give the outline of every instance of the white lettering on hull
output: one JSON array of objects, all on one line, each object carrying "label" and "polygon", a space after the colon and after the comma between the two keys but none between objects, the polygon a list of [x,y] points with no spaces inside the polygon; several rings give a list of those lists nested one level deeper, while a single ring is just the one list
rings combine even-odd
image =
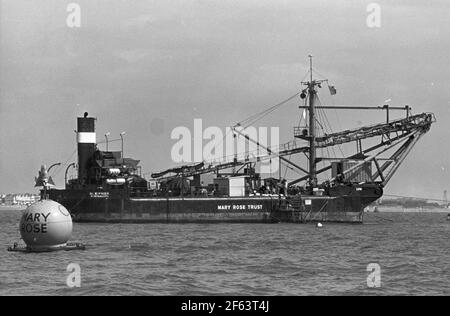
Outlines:
[{"label": "white lettering on hull", "polygon": [[249,205],[242,204],[236,205],[232,204],[234,205],[218,205],[217,210],[261,210],[263,209],[263,205],[261,204],[247,204]]}]

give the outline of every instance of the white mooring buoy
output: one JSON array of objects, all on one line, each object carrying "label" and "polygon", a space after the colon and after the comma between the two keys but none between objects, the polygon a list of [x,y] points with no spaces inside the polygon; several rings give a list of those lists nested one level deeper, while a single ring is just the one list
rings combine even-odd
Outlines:
[{"label": "white mooring buoy", "polygon": [[[19,247],[16,242],[12,247],[8,247],[8,251],[27,252],[43,252],[61,250],[72,250],[85,249],[84,245],[78,243],[72,244],[67,243],[71,237],[73,225],[70,212],[62,205],[53,200],[47,199],[46,190],[44,190],[44,198],[28,207],[23,213],[20,222],[20,234],[27,247]],[[43,187],[47,189],[48,185],[48,181],[44,181]],[[42,181],[42,176],[35,181]]]},{"label": "white mooring buoy", "polygon": [[321,222],[317,223],[317,228],[321,228],[324,226],[320,223]]},{"label": "white mooring buoy", "polygon": [[20,223],[20,231],[22,238],[28,247],[35,249],[41,248],[60,247],[66,245],[72,234],[72,230],[73,226],[70,214],[66,208],[57,202],[50,200],[42,200],[33,204],[26,209],[23,214]]},{"label": "white mooring buoy", "polygon": [[25,252],[47,252],[61,250],[84,250],[85,246],[81,244],[77,243],[72,244],[67,242],[71,238],[73,225],[71,216],[68,210],[62,205],[52,200],[41,200],[29,206],[24,212],[20,221],[20,234],[27,247],[20,247],[16,244],[8,249],[8,251]]}]

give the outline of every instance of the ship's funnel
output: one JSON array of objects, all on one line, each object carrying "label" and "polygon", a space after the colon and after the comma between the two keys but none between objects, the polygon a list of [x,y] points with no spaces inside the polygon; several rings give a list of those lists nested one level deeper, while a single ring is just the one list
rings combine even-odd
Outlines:
[{"label": "ship's funnel", "polygon": [[77,122],[77,135],[78,157],[78,179],[81,184],[88,184],[89,174],[89,170],[93,161],[95,151],[96,143],[95,122],[95,118],[89,117],[87,112],[85,112],[83,117],[78,117]]}]

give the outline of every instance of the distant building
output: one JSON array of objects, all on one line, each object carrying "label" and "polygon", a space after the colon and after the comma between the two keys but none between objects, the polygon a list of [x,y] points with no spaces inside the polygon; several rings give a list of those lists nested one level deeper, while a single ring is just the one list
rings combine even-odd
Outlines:
[{"label": "distant building", "polygon": [[29,205],[39,200],[40,196],[36,194],[24,193],[19,193],[17,194],[10,194],[2,195],[1,199],[1,203],[7,205]]}]

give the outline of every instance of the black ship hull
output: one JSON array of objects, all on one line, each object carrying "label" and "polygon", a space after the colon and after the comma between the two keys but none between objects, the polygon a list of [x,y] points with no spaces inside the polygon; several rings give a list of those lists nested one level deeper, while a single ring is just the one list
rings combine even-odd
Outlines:
[{"label": "black ship hull", "polygon": [[159,197],[131,196],[125,191],[120,190],[100,191],[78,190],[49,190],[49,197],[65,206],[71,213],[75,222],[135,223],[273,223],[282,222],[297,223],[318,221],[323,222],[359,223],[363,221],[364,208],[377,199],[383,194],[380,187],[376,185],[368,185],[358,186],[350,185],[339,187],[329,193],[333,195],[322,196],[308,195],[284,196],[274,195],[239,197]]},{"label": "black ship hull", "polygon": [[[96,139],[95,124],[96,119],[85,112],[83,116],[77,118],[77,141],[78,163],[72,163],[67,166],[65,174],[65,190],[51,189],[54,184],[48,172],[54,165],[47,170],[43,165],[35,184],[44,187],[42,195],[60,203],[68,209],[76,222],[136,223],[275,223],[279,222],[300,223],[319,221],[328,222],[361,223],[363,219],[364,209],[382,196],[384,188],[414,146],[429,129],[436,117],[431,113],[411,115],[409,106],[401,107],[380,106],[370,107],[335,106],[315,106],[318,90],[328,83],[327,79],[313,80],[312,55],[310,59],[310,81],[301,81],[302,91],[263,112],[253,115],[234,125],[231,130],[232,139],[224,139],[235,158],[217,156],[216,162],[194,158],[195,164],[181,165],[151,174],[152,181],[144,177],[138,160],[124,156],[123,138],[124,132],[120,133],[121,151],[108,151],[108,133],[105,134],[106,150],[100,150]],[[257,137],[252,137],[246,129],[279,107],[298,96],[304,101],[298,108],[304,110],[298,126],[294,127],[294,140],[271,148]],[[349,109],[386,110],[387,122],[330,133],[331,126],[326,118],[326,124],[320,124],[317,109]],[[352,155],[345,155],[341,149],[341,157],[332,157],[328,149],[355,142],[358,151]],[[278,158],[279,178],[265,177],[260,164],[269,161],[271,166],[274,158]],[[304,154],[308,163],[307,170],[291,159],[291,155]],[[389,110],[404,110],[407,118],[389,120]],[[71,166],[77,169],[77,176],[68,180],[68,171]],[[198,154],[203,154],[202,146],[194,146]],[[173,160],[179,162],[191,161],[182,157]],[[288,182],[288,172],[297,177]],[[284,179],[281,174],[282,165],[286,166]],[[331,92],[336,92],[333,86],[329,86]],[[318,156],[318,149],[322,149],[322,155]],[[216,135],[210,138],[221,139]]]}]

